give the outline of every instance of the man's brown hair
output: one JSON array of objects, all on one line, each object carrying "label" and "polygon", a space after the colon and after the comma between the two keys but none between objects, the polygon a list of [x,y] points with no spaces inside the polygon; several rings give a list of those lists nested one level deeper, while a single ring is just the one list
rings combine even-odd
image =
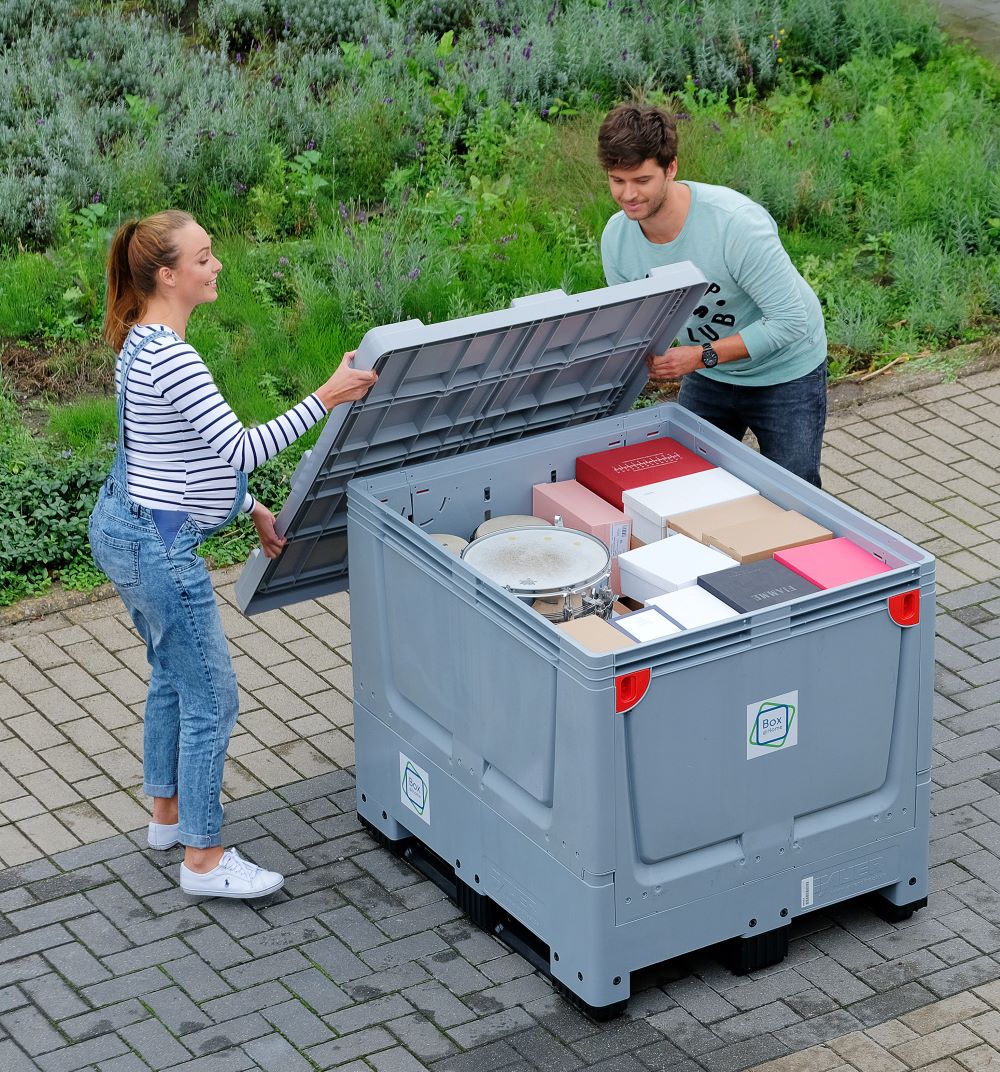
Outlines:
[{"label": "man's brown hair", "polygon": [[647,160],[653,159],[665,169],[675,160],[677,153],[677,133],[674,118],[659,107],[634,103],[622,103],[611,110],[602,122],[598,135],[598,159],[602,167],[607,171],[617,168],[630,169],[637,167]]}]

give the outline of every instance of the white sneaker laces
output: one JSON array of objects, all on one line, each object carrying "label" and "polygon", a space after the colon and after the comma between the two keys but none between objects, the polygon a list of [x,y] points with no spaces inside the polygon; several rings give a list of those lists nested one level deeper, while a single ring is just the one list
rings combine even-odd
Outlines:
[{"label": "white sneaker laces", "polygon": [[236,874],[250,883],[260,868],[256,865],[240,857],[234,849],[227,849],[222,858],[219,866]]}]

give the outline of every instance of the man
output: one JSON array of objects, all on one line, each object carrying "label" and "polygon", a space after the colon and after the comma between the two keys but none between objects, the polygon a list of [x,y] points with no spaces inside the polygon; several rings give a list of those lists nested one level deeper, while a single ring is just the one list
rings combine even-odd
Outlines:
[{"label": "man", "polygon": [[677,180],[677,134],[674,119],[658,107],[621,103],[606,116],[598,134],[598,158],[607,173],[611,195],[622,209],[607,222],[602,239],[602,261],[609,285],[643,278],[653,267],[689,260],[709,279],[708,291],[688,322],[676,346],[649,360],[652,379],[682,379],[679,402],[735,438],[742,439],[748,427],[756,436],[764,455],[806,480],[820,487],[820,454],[826,415],[826,337],[818,298],[792,264],[779,239],[776,224],[765,208],[727,187]]}]

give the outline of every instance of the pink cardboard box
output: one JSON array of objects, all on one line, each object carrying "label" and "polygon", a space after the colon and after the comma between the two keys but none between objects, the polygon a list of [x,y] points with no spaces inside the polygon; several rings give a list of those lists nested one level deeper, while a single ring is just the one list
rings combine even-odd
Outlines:
[{"label": "pink cardboard box", "polygon": [[553,523],[557,515],[561,517],[564,525],[590,534],[601,540],[608,548],[612,558],[611,587],[616,592],[620,592],[617,556],[630,549],[632,523],[629,517],[575,480],[566,480],[535,485],[532,489],[532,514]]},{"label": "pink cardboard box", "polygon": [[890,567],[845,537],[840,537],[819,543],[791,548],[774,553],[774,559],[820,588],[828,589],[889,571]]}]

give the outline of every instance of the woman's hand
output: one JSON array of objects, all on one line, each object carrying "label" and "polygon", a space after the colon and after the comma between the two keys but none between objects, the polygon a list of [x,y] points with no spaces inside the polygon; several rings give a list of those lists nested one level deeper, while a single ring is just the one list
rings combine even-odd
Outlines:
[{"label": "woman's hand", "polygon": [[259,502],[255,502],[250,516],[258,534],[264,554],[271,559],[277,558],[283,550],[287,543],[287,539],[276,532],[274,515]]},{"label": "woman's hand", "polygon": [[315,393],[328,411],[339,404],[360,399],[370,390],[377,380],[377,374],[373,371],[358,370],[353,367],[353,361],[356,351],[346,352],[341,363],[326,383],[317,389]]}]

